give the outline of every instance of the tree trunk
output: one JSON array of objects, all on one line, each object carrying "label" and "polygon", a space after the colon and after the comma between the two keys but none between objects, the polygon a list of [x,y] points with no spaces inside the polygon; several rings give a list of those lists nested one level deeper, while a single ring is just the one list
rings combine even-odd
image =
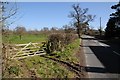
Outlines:
[{"label": "tree trunk", "polygon": [[19,36],[21,41],[21,39],[22,39],[20,34]]},{"label": "tree trunk", "polygon": [[79,38],[81,38],[80,31],[79,27],[78,29],[77,27],[77,33]]}]

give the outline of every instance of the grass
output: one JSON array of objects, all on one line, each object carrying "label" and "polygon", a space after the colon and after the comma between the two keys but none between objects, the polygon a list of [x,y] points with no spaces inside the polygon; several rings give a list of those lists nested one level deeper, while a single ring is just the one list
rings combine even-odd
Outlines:
[{"label": "grass", "polygon": [[[20,72],[19,73],[19,77],[25,78],[26,77],[30,77],[31,74],[30,73],[31,70],[34,70],[35,74],[35,76],[42,78],[73,78],[78,75],[75,74],[77,73],[75,73],[68,69],[69,68],[64,65],[60,63],[41,56],[33,56],[35,57],[31,57],[24,59],[17,61],[19,60],[13,60],[10,62],[9,63],[9,64],[14,63],[17,63],[14,65],[12,64],[12,66],[19,65]],[[79,63],[78,59],[75,56],[76,51],[78,51],[80,43],[80,40],[78,39],[76,40],[70,44],[66,46],[65,50],[62,52],[57,52],[53,54],[55,54],[54,56],[46,55],[44,56],[48,57],[55,58],[57,57],[55,56],[60,56],[60,57],[56,59],[58,59],[62,61],[69,62]],[[8,76],[2,76],[5,77],[10,77]]]},{"label": "grass", "polygon": [[[76,40],[70,44],[66,46],[65,50],[62,52],[56,52],[53,54],[57,54],[55,55],[60,56],[59,60],[67,61],[72,62],[78,63],[79,61],[75,56],[74,52],[75,53],[78,51],[80,43],[80,40],[78,39]],[[56,56],[50,56],[54,58]]]},{"label": "grass", "polygon": [[35,70],[36,68],[36,75],[39,75],[36,77],[45,78],[62,78],[71,77],[71,78],[75,76],[75,74],[67,69],[63,66],[62,66],[59,64],[55,62],[45,58],[37,56],[32,57],[27,59],[25,59],[25,62],[27,66],[27,67],[29,70],[34,68]]},{"label": "grass", "polygon": [[[31,70],[34,70],[35,72],[35,76],[39,77],[40,78],[65,78],[70,77],[68,78],[72,78],[77,74],[75,74],[67,69],[63,66],[62,66],[59,64],[55,62],[45,58],[38,56],[33,56],[35,57],[31,57],[20,61],[15,61],[15,60],[13,61],[18,62],[14,65],[12,63],[12,66],[15,66],[15,67],[21,69],[18,71],[20,71],[18,75],[19,75],[19,79],[20,77],[25,78],[29,76],[29,78],[31,74],[30,73]],[[6,76],[2,76],[6,78],[8,77],[11,78],[16,76],[14,75],[15,76],[11,76],[14,74],[10,74]],[[17,66],[16,65],[16,64],[20,66],[19,67]]]},{"label": "grass", "polygon": [[8,41],[12,44],[19,44],[24,43],[35,42],[39,42],[46,41],[47,37],[46,35],[41,35],[43,34],[37,35],[32,35],[28,34],[22,35],[22,39],[19,38],[19,35],[11,34],[13,35],[9,35],[8,37],[4,37],[3,35],[3,40],[4,42]]},{"label": "grass", "polygon": [[[65,47],[64,51],[60,52],[55,52],[53,56],[49,55],[44,55],[49,58],[46,58],[42,56],[35,56],[20,60],[10,60],[9,62],[8,73],[7,71],[5,72],[3,77],[16,77],[16,76],[20,78],[20,77],[24,78],[28,77],[32,77],[31,76],[33,72],[30,72],[33,70],[35,73],[34,77],[35,76],[42,78],[73,78],[78,75],[77,74],[70,70],[69,70],[68,66],[65,65],[61,63],[50,59],[50,58],[54,58],[59,60],[62,61],[67,62],[72,64],[73,63],[79,64],[79,60],[75,57],[75,53],[79,50],[80,40],[78,39],[74,41],[70,44]],[[11,44],[17,44],[33,42],[42,42],[47,40],[47,36],[45,35],[33,35],[25,34],[27,35],[23,35],[21,41],[18,35],[9,35],[9,37],[7,38],[3,36],[3,40],[5,43],[8,39],[9,40]],[[9,72],[10,70],[12,74],[9,74]],[[36,47],[35,49],[31,49],[33,50],[37,50]],[[19,73],[18,71],[19,68]],[[13,75],[15,76],[12,76]]]}]

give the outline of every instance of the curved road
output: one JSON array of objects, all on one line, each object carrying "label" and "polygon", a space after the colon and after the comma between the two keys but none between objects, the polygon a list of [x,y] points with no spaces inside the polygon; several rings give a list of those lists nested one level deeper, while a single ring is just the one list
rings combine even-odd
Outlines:
[{"label": "curved road", "polygon": [[111,45],[104,44],[106,43],[99,42],[99,40],[98,40],[93,37],[85,35],[82,36],[83,43],[83,47],[82,45],[84,53],[85,54],[86,64],[85,68],[88,73],[88,77],[91,78],[114,78],[118,79],[119,78],[120,80],[120,47],[116,46],[112,47]]}]

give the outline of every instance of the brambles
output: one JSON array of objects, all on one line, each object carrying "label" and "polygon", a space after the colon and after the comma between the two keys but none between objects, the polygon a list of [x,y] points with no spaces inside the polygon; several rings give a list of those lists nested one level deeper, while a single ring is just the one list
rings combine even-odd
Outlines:
[{"label": "brambles", "polygon": [[59,34],[61,33],[55,33],[57,34],[53,34],[49,36],[47,44],[47,51],[46,49],[47,53],[51,53],[57,51],[63,51],[65,46],[69,44],[77,38],[78,37],[74,34],[70,33],[62,34],[63,33]]},{"label": "brambles", "polygon": [[47,51],[46,49],[47,53],[50,53],[56,51],[61,51],[63,49],[64,45],[64,36],[61,34],[53,34],[49,36],[47,46]]},{"label": "brambles", "polygon": [[74,41],[76,38],[77,40],[77,35],[71,33],[67,33],[65,36],[64,44],[65,43],[67,45]]}]

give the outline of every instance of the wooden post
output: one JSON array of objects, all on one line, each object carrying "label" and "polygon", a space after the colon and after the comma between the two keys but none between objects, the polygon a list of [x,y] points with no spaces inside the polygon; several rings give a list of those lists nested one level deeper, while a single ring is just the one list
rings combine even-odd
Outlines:
[{"label": "wooden post", "polygon": [[101,37],[102,33],[101,22],[101,16],[100,18],[100,30],[99,28],[100,35]]}]

